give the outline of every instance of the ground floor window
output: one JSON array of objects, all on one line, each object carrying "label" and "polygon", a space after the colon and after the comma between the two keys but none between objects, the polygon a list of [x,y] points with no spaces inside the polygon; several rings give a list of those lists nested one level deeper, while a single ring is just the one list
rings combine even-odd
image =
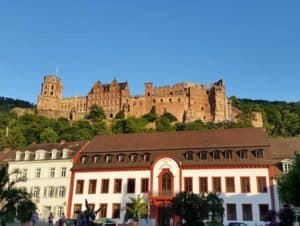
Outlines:
[{"label": "ground floor window", "polygon": [[250,204],[243,204],[242,206],[243,220],[246,221],[251,221],[253,220],[252,211],[252,205]]},{"label": "ground floor window", "polygon": [[236,208],[236,204],[227,204],[227,209],[226,207],[227,211],[227,220],[237,220]]},{"label": "ground floor window", "polygon": [[121,211],[120,204],[118,203],[114,203],[112,207],[113,207],[112,210],[113,210],[112,213],[112,218],[120,218],[120,209]]}]

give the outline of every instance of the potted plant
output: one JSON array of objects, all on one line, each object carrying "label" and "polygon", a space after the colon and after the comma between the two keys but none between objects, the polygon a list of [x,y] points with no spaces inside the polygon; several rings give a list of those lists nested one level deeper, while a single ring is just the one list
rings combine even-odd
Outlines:
[{"label": "potted plant", "polygon": [[148,202],[139,195],[135,198],[133,197],[129,197],[129,198],[131,201],[131,205],[127,206],[126,208],[127,212],[126,214],[128,219],[131,218],[132,218],[134,226],[137,226],[138,224],[139,219],[148,217]]}]

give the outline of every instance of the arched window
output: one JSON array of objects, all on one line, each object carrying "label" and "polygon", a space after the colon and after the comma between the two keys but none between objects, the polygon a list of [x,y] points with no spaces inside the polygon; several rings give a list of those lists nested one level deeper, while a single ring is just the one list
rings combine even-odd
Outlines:
[{"label": "arched window", "polygon": [[171,177],[169,173],[165,173],[162,177],[162,193],[170,193],[171,191]]}]

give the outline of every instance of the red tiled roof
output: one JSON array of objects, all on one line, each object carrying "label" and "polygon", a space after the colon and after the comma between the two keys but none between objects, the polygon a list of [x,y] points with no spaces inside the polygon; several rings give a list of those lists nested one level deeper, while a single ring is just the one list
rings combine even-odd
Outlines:
[{"label": "red tiled roof", "polygon": [[201,130],[195,131],[167,132],[144,133],[128,134],[103,135],[97,136],[92,139],[90,143],[82,152],[113,152],[124,151],[161,150],[202,148],[243,147],[270,146],[270,142],[267,136],[265,129],[261,128],[238,128],[234,129]]},{"label": "red tiled roof", "polygon": [[281,159],[290,158],[294,158],[294,156],[296,151],[300,151],[300,137],[294,137],[290,138],[270,138],[271,146],[273,157],[275,159]]}]

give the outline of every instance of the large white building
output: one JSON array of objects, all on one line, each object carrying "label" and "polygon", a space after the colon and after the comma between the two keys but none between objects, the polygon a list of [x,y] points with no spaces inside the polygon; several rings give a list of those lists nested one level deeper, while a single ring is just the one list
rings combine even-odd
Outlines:
[{"label": "large white building", "polygon": [[268,209],[279,210],[279,203],[276,188],[275,174],[276,170],[272,154],[270,141],[264,129],[252,128],[245,129],[233,129],[138,134],[104,135],[95,137],[79,154],[78,159],[74,164],[72,171],[67,216],[72,218],[77,209],[84,209],[84,201],[86,197],[90,205],[96,209],[102,207],[98,217],[105,217],[112,218],[119,223],[124,223],[125,207],[130,204],[129,198],[140,194],[146,197],[150,202],[150,216],[156,226],[168,226],[171,215],[170,202],[176,193],[183,191],[198,193],[218,192],[224,200],[225,213],[224,220],[225,225],[234,221],[244,222],[251,226],[263,223],[264,215]]},{"label": "large white building", "polygon": [[31,194],[33,200],[36,204],[38,208],[39,218],[42,220],[47,220],[50,212],[52,212],[56,221],[60,217],[63,212],[66,213],[67,199],[69,190],[70,178],[70,170],[73,164],[73,160],[72,157],[88,142],[63,142],[55,144],[35,144],[31,145],[24,150],[17,150],[15,153],[15,158],[7,163],[9,172],[18,172],[17,174],[13,174],[11,179],[15,179],[15,177],[21,177],[25,180],[16,184],[17,187],[22,188]]}]

